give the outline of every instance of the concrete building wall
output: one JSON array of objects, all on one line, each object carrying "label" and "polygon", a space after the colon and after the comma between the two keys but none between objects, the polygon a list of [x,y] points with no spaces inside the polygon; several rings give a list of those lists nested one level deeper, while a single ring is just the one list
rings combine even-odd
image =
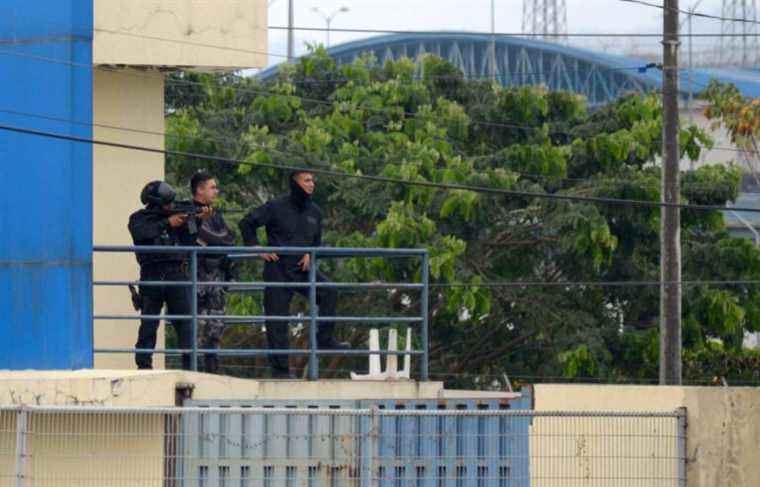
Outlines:
[{"label": "concrete building wall", "polygon": [[72,413],[37,413],[29,416],[29,426],[28,448],[31,453],[25,473],[36,487],[124,487],[132,485],[161,487],[164,483],[164,443],[170,439],[165,436],[165,418],[158,415],[116,415]]},{"label": "concrete building wall", "polygon": [[[217,462],[232,466],[226,485],[241,485],[235,475],[239,445],[248,440],[245,465],[281,465],[288,456],[288,465],[308,465],[311,458],[342,465],[354,447],[350,434],[359,425],[353,418],[339,417],[312,422],[293,421],[288,433],[292,449],[286,454],[284,421],[249,421],[245,427],[231,415],[223,430],[213,426],[200,432],[198,428],[200,417],[181,424],[179,418],[150,412],[150,406],[175,406],[177,386],[192,387],[192,397],[200,402],[239,400],[249,404],[253,401],[330,401],[330,409],[344,401],[366,400],[412,407],[408,402],[423,401],[430,407],[456,408],[462,398],[505,401],[516,399],[513,393],[462,391],[446,391],[440,382],[419,383],[412,381],[375,382],[328,380],[311,382],[295,381],[247,380],[183,371],[126,371],[82,370],[73,372],[20,371],[0,373],[0,487],[17,486],[15,474],[17,410],[3,410],[2,406],[12,405],[69,406],[65,412],[58,408],[26,408],[29,428],[24,485],[46,486],[151,486],[174,485],[169,476],[178,472],[185,476],[184,484],[194,485],[201,467],[206,466],[208,477],[204,485],[225,485],[216,480]],[[323,434],[330,430],[339,433],[332,439],[317,436],[307,459],[303,435]],[[384,441],[378,440],[379,445],[396,444],[394,429],[385,424]],[[248,485],[261,485],[262,468],[251,467]],[[330,485],[326,475],[333,470],[321,468],[314,485]],[[454,467],[454,447],[438,460]],[[263,459],[256,453],[266,434],[276,433],[267,440]],[[440,430],[453,438],[456,431],[452,422]],[[75,406],[117,406],[97,412]],[[204,421],[206,425],[221,425],[211,412]],[[391,446],[384,446],[381,454],[390,465]],[[342,472],[334,478],[337,485],[355,485],[344,481]],[[122,406],[141,408],[128,413],[118,410]],[[281,477],[275,477],[270,485],[285,485]],[[423,443],[432,446],[436,435],[432,434]],[[229,436],[217,436],[215,432],[230,432]],[[415,429],[410,421],[405,428]],[[423,449],[427,456],[433,449]],[[404,442],[416,436],[412,433]]]},{"label": "concrete building wall", "polygon": [[[164,485],[166,456],[164,445],[173,438],[165,436],[167,419],[159,415],[118,415],[49,412],[28,414],[25,438],[28,455],[24,459],[19,470],[16,456],[17,440],[18,413],[14,411],[0,411],[0,487],[15,487],[19,485],[32,485],[36,487],[101,487],[152,486],[159,487]],[[17,482],[17,472],[23,476],[22,483]]]},{"label": "concrete building wall", "polygon": [[[164,148],[164,80],[160,72],[125,70],[116,72],[95,71],[93,83],[94,139],[160,149]],[[141,207],[140,193],[146,182],[164,178],[164,155],[98,145],[92,147],[94,170],[93,212],[94,245],[132,245],[127,225],[129,215]],[[139,321],[94,321],[94,348],[131,348],[135,345]],[[94,280],[139,280],[139,267],[133,254],[111,254],[99,253],[94,255]],[[139,314],[132,306],[128,290],[124,287],[94,287],[94,314]],[[135,368],[133,354],[96,354],[94,364],[96,368],[123,369]],[[154,367],[163,368],[163,356],[155,355]],[[158,347],[163,348],[164,326],[159,331]],[[121,127],[121,130],[102,126]]]},{"label": "concrete building wall", "polygon": [[[307,381],[284,381],[240,379],[224,376],[192,372],[174,371],[81,370],[77,371],[16,371],[0,373],[0,405],[20,405],[27,404],[48,406],[80,405],[103,406],[128,406],[139,407],[174,406],[176,402],[175,390],[178,384],[191,385],[193,400],[279,400],[312,399],[348,400],[359,399],[455,399],[462,396],[450,393],[459,392],[469,398],[484,397],[473,391],[445,391],[441,382],[420,383],[413,381],[375,382],[335,380]],[[499,393],[488,396],[501,399],[518,397],[516,394]]]},{"label": "concrete building wall", "polygon": [[[267,0],[7,0],[0,5],[0,36],[7,52],[0,73],[3,84],[0,105],[6,112],[0,115],[0,122],[11,126],[88,139],[93,138],[163,148],[163,77],[155,68],[218,70],[259,67],[266,64]],[[0,224],[10,237],[0,241],[0,331],[5,339],[0,347],[0,368],[70,369],[93,366],[93,289],[93,244],[129,244],[126,219],[139,205],[139,191],[148,180],[162,178],[164,157],[5,130],[0,138],[0,177],[12,182],[0,207]],[[136,340],[137,322],[97,323],[95,342],[98,347],[132,347]],[[98,256],[94,264],[97,279],[123,279],[137,277],[133,255]],[[97,312],[133,313],[126,288],[95,290]],[[97,358],[97,367],[132,367],[132,358],[127,356]],[[139,67],[138,71],[106,72],[100,66]],[[130,128],[133,132],[90,126],[96,124]],[[156,131],[157,135],[138,131]]]},{"label": "concrete building wall", "polygon": [[94,61],[99,64],[117,64],[163,66],[181,66],[214,69],[227,69],[265,67],[267,62],[267,0],[95,0],[95,23]]},{"label": "concrete building wall", "polygon": [[[225,70],[266,66],[267,59],[267,4],[264,0],[94,0],[93,63],[97,65],[116,65],[142,68],[116,71],[96,69],[93,87],[95,134],[96,139],[164,149],[164,79],[157,67],[187,68],[205,70]],[[145,183],[164,177],[163,155],[99,146],[93,148],[94,174],[94,245],[128,245],[132,243],[126,226],[129,215],[140,207],[139,194]],[[135,344],[139,321],[97,321],[94,333],[95,348],[132,348]],[[132,280],[139,278],[139,269],[132,254],[99,254],[94,257],[95,280]],[[125,287],[99,287],[93,290],[95,314],[136,314]],[[127,369],[135,367],[132,354],[96,354],[94,364],[96,368]],[[165,361],[163,355],[154,355],[154,368],[163,368]],[[158,348],[163,348],[165,330],[163,324],[159,330]],[[121,127],[129,130],[107,128],[101,125]]]},{"label": "concrete building wall", "polygon": [[[681,407],[687,408],[687,478],[689,487],[712,487],[722,485],[736,487],[757,487],[760,477],[760,464],[757,460],[757,449],[760,442],[760,388],[673,387],[643,386],[555,385],[535,385],[535,410],[609,411],[671,411]],[[629,447],[632,451],[637,447],[633,443]],[[589,433],[578,430],[580,435]],[[650,450],[658,445],[651,445]]]}]

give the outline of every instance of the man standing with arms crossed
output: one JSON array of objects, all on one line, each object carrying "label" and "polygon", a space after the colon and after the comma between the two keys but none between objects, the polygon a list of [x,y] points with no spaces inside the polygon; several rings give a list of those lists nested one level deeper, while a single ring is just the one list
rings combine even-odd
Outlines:
[{"label": "man standing with arms crossed", "polygon": [[[314,175],[307,171],[297,171],[289,175],[290,194],[271,201],[248,214],[239,225],[246,246],[259,246],[256,229],[262,226],[266,228],[268,247],[319,247],[322,243],[322,210],[311,200],[315,189]],[[261,255],[265,261],[264,280],[268,282],[307,282],[311,263],[309,254],[297,255],[281,255],[271,253]],[[266,287],[264,298],[265,313],[269,316],[288,315],[290,302],[295,291],[308,297],[308,288]],[[277,321],[266,321],[266,331],[270,349],[289,349],[289,324]],[[336,341],[333,336],[334,322],[321,322],[317,333],[319,349],[348,349],[347,344]],[[319,287],[316,292],[320,315],[335,316],[337,295],[334,288]],[[288,355],[269,355],[273,378],[290,378]],[[323,275],[318,273],[317,280],[323,282],[329,280]]]}]

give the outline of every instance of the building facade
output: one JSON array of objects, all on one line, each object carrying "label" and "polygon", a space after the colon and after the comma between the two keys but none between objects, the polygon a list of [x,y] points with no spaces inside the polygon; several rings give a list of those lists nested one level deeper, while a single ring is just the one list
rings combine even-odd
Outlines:
[{"label": "building facade", "polygon": [[133,313],[127,291],[121,287],[92,291],[92,279],[136,279],[137,263],[132,255],[92,255],[92,245],[122,245],[131,243],[126,226],[128,215],[140,206],[139,193],[146,182],[164,177],[163,155],[90,143],[90,139],[163,149],[165,73],[175,69],[226,71],[265,66],[267,38],[267,8],[265,0],[38,0],[34,2],[7,0],[0,7],[0,48],[4,89],[0,95],[0,152],[3,156],[2,173],[8,189],[0,217],[10,236],[0,244],[0,308],[6,311],[0,321],[4,340],[0,350],[0,369],[67,369],[96,367],[127,368],[133,364],[132,356],[93,356],[93,348],[134,346],[138,322],[92,322],[93,313]]}]

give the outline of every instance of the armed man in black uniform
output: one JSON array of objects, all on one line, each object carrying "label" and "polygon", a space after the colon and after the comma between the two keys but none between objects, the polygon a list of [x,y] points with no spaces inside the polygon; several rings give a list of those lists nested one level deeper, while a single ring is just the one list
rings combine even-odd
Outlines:
[{"label": "armed man in black uniform", "polygon": [[[205,285],[198,287],[198,302],[199,324],[198,335],[199,349],[219,349],[225,327],[225,323],[219,319],[209,319],[204,316],[213,315],[220,316],[225,314],[226,291],[224,286]],[[234,246],[236,238],[228,226],[221,212],[212,211],[211,215],[198,226],[197,243],[202,246]],[[235,277],[232,263],[226,255],[199,253],[198,266],[198,282],[212,282],[231,281]],[[205,172],[198,172],[191,179],[190,187],[193,197],[193,204],[199,212],[205,207],[210,207],[215,201],[219,193],[218,185],[214,177]],[[215,374],[218,370],[218,354],[205,354],[205,372]]]},{"label": "armed man in black uniform", "polygon": [[[204,209],[200,215],[174,212],[173,206],[176,193],[170,185],[162,181],[154,181],[147,184],[141,194],[141,201],[146,207],[130,215],[128,227],[135,246],[191,246],[196,245],[198,222],[209,217],[210,210]],[[187,286],[169,286],[153,285],[140,287],[138,299],[142,315],[160,315],[165,302],[170,315],[191,315],[191,288]],[[187,253],[177,252],[155,253],[137,252],[136,256],[140,267],[140,281],[189,281],[188,267],[189,257]],[[142,319],[140,325],[136,349],[155,349],[159,321],[154,319]],[[190,320],[171,320],[178,336],[180,349],[192,349],[192,333]],[[138,369],[152,369],[152,354],[147,352],[137,352],[135,358]],[[190,355],[182,354],[182,368],[188,371],[191,367]]]},{"label": "armed man in black uniform", "polygon": [[[239,225],[246,246],[259,246],[256,230],[260,227],[265,227],[269,246],[318,247],[322,245],[322,210],[311,200],[315,187],[314,175],[306,171],[290,173],[290,194],[271,201],[248,214]],[[299,255],[280,255],[273,253],[261,255],[265,261],[264,280],[268,282],[308,282],[308,273],[311,263],[309,254]],[[308,288],[266,287],[264,298],[265,314],[271,316],[288,315],[290,302],[295,291],[308,297]],[[282,322],[268,321],[265,326],[270,349],[289,349],[289,325]],[[337,296],[334,288],[319,287],[316,292],[320,315],[335,316]],[[318,330],[318,346],[322,349],[347,349],[347,344],[336,341],[333,336],[334,322],[320,322]],[[287,355],[269,355],[273,378],[290,378],[289,361]],[[324,275],[318,274],[317,279],[321,282],[328,281]]]}]

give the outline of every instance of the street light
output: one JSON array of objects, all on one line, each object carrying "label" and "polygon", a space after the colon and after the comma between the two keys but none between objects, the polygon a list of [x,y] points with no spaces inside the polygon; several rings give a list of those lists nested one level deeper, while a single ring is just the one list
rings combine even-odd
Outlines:
[{"label": "street light", "polygon": [[319,15],[325,20],[327,28],[326,34],[327,40],[327,47],[330,48],[330,29],[332,20],[341,12],[348,12],[350,9],[346,6],[342,6],[338,9],[334,11],[329,14],[327,14],[317,7],[315,5],[311,10]]}]

